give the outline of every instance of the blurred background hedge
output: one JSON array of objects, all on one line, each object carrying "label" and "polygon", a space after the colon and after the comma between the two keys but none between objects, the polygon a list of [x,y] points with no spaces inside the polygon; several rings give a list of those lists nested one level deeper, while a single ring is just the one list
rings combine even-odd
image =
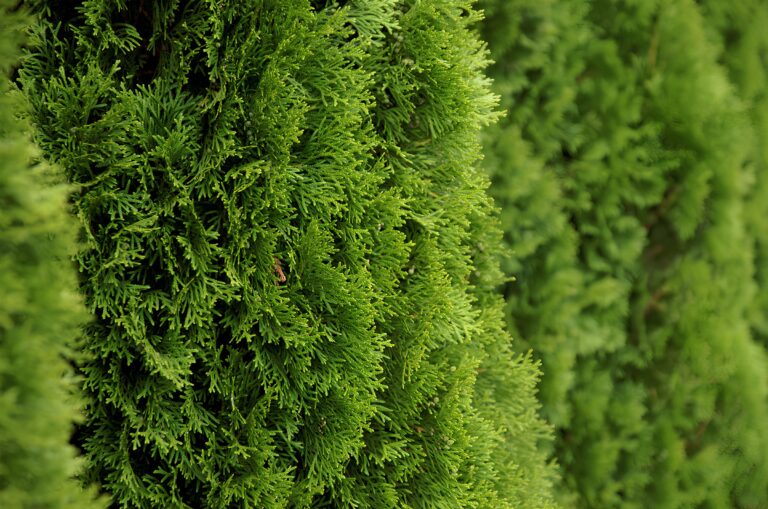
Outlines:
[{"label": "blurred background hedge", "polygon": [[491,191],[502,210],[506,249],[503,268],[515,279],[504,287],[508,323],[520,349],[532,348],[542,361],[544,376],[541,388],[544,415],[557,427],[554,454],[562,469],[561,499],[566,507],[723,507],[768,507],[766,372],[765,336],[766,148],[766,19],[768,7],[764,2],[620,1],[488,1],[480,2],[487,15],[482,29],[496,64],[490,70],[507,116],[485,135],[486,167],[494,182]]}]

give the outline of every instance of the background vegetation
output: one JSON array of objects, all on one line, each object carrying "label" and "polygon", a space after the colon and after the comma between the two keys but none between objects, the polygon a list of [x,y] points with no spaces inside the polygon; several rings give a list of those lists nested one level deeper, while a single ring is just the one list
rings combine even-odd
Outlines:
[{"label": "background vegetation", "polygon": [[761,28],[767,10],[763,2],[697,3],[686,1],[487,2],[483,30],[496,62],[491,71],[508,116],[486,135],[486,166],[494,181],[492,192],[501,207],[507,247],[504,268],[516,280],[506,285],[508,324],[520,347],[534,349],[542,360],[544,375],[541,391],[544,415],[558,428],[554,454],[562,466],[564,506],[572,507],[761,507],[766,505],[766,435],[760,431],[766,418],[766,357],[759,339],[764,318],[764,222],[765,36]]},{"label": "background vegetation", "polygon": [[68,215],[66,204],[67,188],[56,171],[41,160],[40,153],[31,141],[29,125],[20,119],[25,107],[24,97],[12,88],[9,77],[21,54],[24,30],[31,20],[12,8],[11,2],[0,0],[0,506],[6,509],[93,509],[104,506],[92,501],[92,494],[83,492],[72,477],[80,470],[81,462],[76,459],[76,450],[68,443],[79,408],[73,371],[68,362],[82,355],[78,351],[79,327],[87,318],[76,289],[75,272],[68,259],[73,253],[74,220]]}]

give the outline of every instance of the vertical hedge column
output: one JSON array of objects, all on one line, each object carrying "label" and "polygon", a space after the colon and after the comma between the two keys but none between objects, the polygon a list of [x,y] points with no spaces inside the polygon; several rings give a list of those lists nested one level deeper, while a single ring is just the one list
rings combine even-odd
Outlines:
[{"label": "vertical hedge column", "polygon": [[45,508],[50,509],[80,509],[101,507],[72,479],[81,466],[68,439],[74,422],[79,417],[77,399],[73,393],[73,372],[65,359],[73,359],[79,323],[86,319],[81,300],[77,297],[75,272],[68,258],[74,251],[75,228],[65,206],[67,188],[59,184],[51,167],[39,161],[39,154],[29,138],[29,126],[18,118],[25,113],[23,96],[10,86],[9,74],[19,59],[24,27],[30,21],[7,1],[0,1],[0,507],[7,509]]},{"label": "vertical hedge column", "polygon": [[[751,337],[753,239],[747,227],[757,222],[745,205],[755,162],[749,110],[720,62],[731,59],[717,43],[718,36],[699,6],[688,1],[515,2],[485,2],[489,15],[485,30],[497,62],[492,71],[509,114],[506,121],[488,135],[488,168],[494,180],[494,193],[505,210],[504,227],[510,250],[506,268],[517,277],[507,288],[509,324],[541,355],[545,377],[543,388],[544,411],[558,428],[557,456],[563,467],[567,504],[579,507],[759,507],[766,504],[765,437],[759,433],[766,416],[766,351]],[[759,54],[754,45],[744,53],[755,64]],[[748,28],[737,22],[726,39]],[[760,63],[749,68],[761,73]]]},{"label": "vertical hedge column", "polygon": [[548,431],[532,410],[537,370],[529,359],[513,357],[501,326],[500,301],[493,295],[496,235],[483,177],[476,169],[479,128],[491,120],[494,101],[481,74],[485,50],[468,26],[479,19],[469,2],[351,1],[344,6],[304,1],[161,2],[92,0],[78,3],[31,2],[41,17],[34,54],[20,73],[34,109],[39,141],[47,157],[61,165],[80,190],[73,203],[83,227],[85,247],[77,254],[86,302],[97,320],[87,329],[86,350],[93,360],[82,365],[88,399],[87,420],[77,436],[88,456],[89,480],[100,482],[118,507],[398,507],[541,507],[549,503],[549,473],[536,444]]},{"label": "vertical hedge column", "polygon": [[[720,49],[720,60],[726,69],[749,120],[747,130],[743,135],[749,143],[742,169],[743,174],[741,191],[746,198],[742,212],[750,245],[748,251],[753,254],[754,286],[748,300],[748,316],[754,338],[765,348],[768,344],[768,143],[768,59],[768,33],[764,28],[768,22],[768,4],[763,0],[744,0],[727,6],[711,1],[702,3],[702,13],[708,30]],[[744,462],[744,467],[754,469],[749,475],[742,475],[735,486],[741,494],[739,501],[743,507],[761,506],[768,496],[765,480],[768,476],[768,462],[751,459],[766,449],[760,445],[764,439],[760,429],[749,426],[737,427],[739,436],[737,453],[753,460]],[[761,403],[766,397],[767,376],[763,374],[765,355],[750,349],[747,353],[751,358],[743,362],[747,366],[737,371],[742,383],[753,388],[746,390],[736,390],[728,396],[740,401],[740,411],[748,416],[742,418],[743,422],[752,422],[766,419]]]}]

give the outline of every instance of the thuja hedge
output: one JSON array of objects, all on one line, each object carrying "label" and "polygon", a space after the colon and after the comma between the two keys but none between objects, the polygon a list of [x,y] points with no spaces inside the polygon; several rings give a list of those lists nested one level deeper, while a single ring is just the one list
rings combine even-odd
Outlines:
[{"label": "thuja hedge", "polygon": [[74,357],[79,324],[85,320],[85,312],[76,292],[75,271],[68,258],[73,252],[74,223],[66,211],[66,190],[51,167],[40,161],[38,152],[30,140],[29,125],[20,119],[25,109],[23,97],[11,85],[9,77],[20,56],[23,30],[28,21],[14,6],[15,2],[1,0],[0,5],[0,506],[6,509],[46,508],[51,509],[83,509],[101,507],[72,479],[80,467],[74,448],[69,443],[69,436],[78,414],[72,369],[66,360]]},{"label": "thuja hedge", "polygon": [[338,4],[300,0],[260,1],[32,1],[28,5],[40,19],[19,79],[32,107],[38,142],[46,158],[60,166],[76,189],[70,200],[80,224],[82,248],[73,256],[80,272],[80,289],[94,320],[86,327],[83,348],[89,359],[78,364],[86,400],[85,419],[72,440],[85,451],[86,482],[98,483],[118,507],[398,507],[549,507],[552,474],[537,444],[550,433],[536,413],[534,390],[539,370],[529,357],[513,355],[503,326],[502,301],[493,291],[501,276],[497,263],[498,226],[486,194],[487,178],[478,168],[480,127],[493,120],[495,100],[483,75],[487,52],[471,26],[480,19],[470,2],[369,0]]},{"label": "thuja hedge", "polygon": [[750,315],[755,335],[764,345],[768,345],[768,233],[768,146],[765,142],[768,138],[768,62],[766,56],[768,49],[768,33],[764,28],[768,22],[768,6],[762,0],[741,0],[728,6],[712,1],[702,3],[708,27],[721,49],[720,60],[726,68],[751,119],[751,142],[745,168],[749,188],[745,215],[750,235],[754,243],[757,290]]},{"label": "thuja hedge", "polygon": [[764,2],[620,1],[487,1],[480,3],[488,11],[484,29],[496,64],[490,69],[508,116],[486,135],[486,166],[493,179],[493,193],[502,207],[507,251],[503,269],[516,278],[506,286],[507,317],[518,347],[535,349],[543,364],[543,413],[556,425],[555,453],[562,467],[565,506],[599,508],[768,507],[767,438],[762,430],[768,417],[766,353],[751,331],[765,335],[765,267],[756,270],[763,289],[756,291],[754,261],[765,263],[765,138],[766,132]]}]

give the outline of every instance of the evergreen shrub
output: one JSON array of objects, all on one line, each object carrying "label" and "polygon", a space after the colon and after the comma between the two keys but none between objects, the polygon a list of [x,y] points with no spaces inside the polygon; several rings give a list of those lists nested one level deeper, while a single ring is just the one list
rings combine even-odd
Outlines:
[{"label": "evergreen shrub", "polygon": [[20,71],[20,80],[32,106],[38,141],[47,159],[61,166],[77,189],[71,200],[81,225],[83,246],[75,256],[86,305],[95,318],[85,331],[84,349],[90,359],[78,365],[84,379],[86,420],[74,439],[87,455],[87,481],[100,483],[117,507],[174,507],[540,508],[550,506],[552,472],[538,446],[550,433],[536,412],[537,367],[530,357],[513,354],[503,326],[502,301],[493,291],[501,276],[497,264],[498,226],[486,194],[487,178],[476,166],[480,156],[479,129],[494,119],[496,101],[483,74],[487,51],[472,28],[480,18],[469,0],[357,0],[340,4],[303,0],[257,1],[29,0],[39,19],[31,54]]},{"label": "evergreen shrub", "polygon": [[81,466],[69,441],[74,422],[79,416],[72,369],[66,360],[75,358],[79,326],[86,316],[77,292],[75,272],[68,257],[74,252],[75,225],[66,208],[67,190],[51,167],[40,161],[40,156],[30,139],[29,125],[22,120],[25,107],[23,96],[11,86],[9,78],[20,57],[24,27],[29,21],[11,1],[1,0],[0,5],[0,506],[4,509],[88,509],[103,506],[93,500],[92,493],[85,493],[74,479]]},{"label": "evergreen shrub", "polygon": [[760,2],[729,3],[649,0],[563,2],[559,1],[481,1],[487,17],[483,30],[496,64],[490,69],[508,117],[486,133],[486,167],[493,180],[492,192],[502,208],[507,253],[503,269],[516,279],[505,286],[507,318],[518,348],[533,348],[541,359],[543,412],[556,426],[555,454],[562,467],[564,506],[597,508],[768,507],[767,438],[762,431],[768,417],[766,352],[750,331],[764,329],[763,288],[756,291],[753,251],[757,244],[758,264],[765,260],[764,167],[764,81],[764,5]]},{"label": "evergreen shrub", "polygon": [[702,7],[711,35],[720,47],[720,60],[729,72],[730,77],[751,120],[751,143],[745,167],[748,197],[745,214],[750,236],[754,244],[757,291],[750,314],[755,335],[764,345],[768,345],[768,234],[768,146],[765,142],[768,137],[768,60],[768,33],[764,28],[768,22],[768,10],[765,2],[758,0],[741,0],[727,5],[712,1],[703,2]]}]

